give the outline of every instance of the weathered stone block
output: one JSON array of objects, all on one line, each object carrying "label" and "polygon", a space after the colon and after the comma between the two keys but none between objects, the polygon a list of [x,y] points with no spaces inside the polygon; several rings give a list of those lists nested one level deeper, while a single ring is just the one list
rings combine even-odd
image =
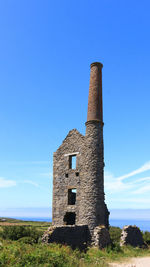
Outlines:
[{"label": "weathered stone block", "polygon": [[90,233],[87,225],[80,225],[76,226],[75,225],[71,226],[53,226],[49,227],[47,231],[44,234],[42,238],[42,242],[47,243],[56,243],[68,245],[72,247],[73,249],[78,248],[81,250],[85,249],[89,245],[91,237],[90,238]]},{"label": "weathered stone block", "polygon": [[126,245],[130,245],[134,247],[140,247],[145,246],[142,234],[140,230],[137,226],[133,226],[129,225],[128,226],[124,226],[123,231],[122,229],[120,244],[121,246]]},{"label": "weathered stone block", "polygon": [[111,241],[108,229],[104,226],[97,226],[96,228],[95,226],[94,232],[93,239],[94,237],[92,245],[97,247],[101,249],[107,246],[111,243]]}]

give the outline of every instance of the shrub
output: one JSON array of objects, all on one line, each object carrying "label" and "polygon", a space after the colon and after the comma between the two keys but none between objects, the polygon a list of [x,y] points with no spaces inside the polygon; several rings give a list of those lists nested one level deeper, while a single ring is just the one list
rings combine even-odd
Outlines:
[{"label": "shrub", "polygon": [[150,245],[150,232],[146,231],[143,233],[143,238],[145,242],[149,245]]},{"label": "shrub", "polygon": [[11,241],[5,240],[5,245],[1,251],[0,252],[0,265],[1,267],[10,266],[16,266],[21,267],[28,266],[35,267],[39,266],[50,267],[74,267],[79,266],[79,260],[74,253],[69,247],[65,246],[61,246],[54,244],[51,245],[35,244],[32,245],[23,243],[18,241]]},{"label": "shrub", "polygon": [[17,240],[23,237],[30,237],[36,242],[38,242],[38,240],[41,235],[41,233],[34,228],[33,227],[19,226],[4,226],[3,228],[3,232],[1,234],[2,238],[4,239]]},{"label": "shrub", "polygon": [[120,246],[119,242],[117,242],[113,241],[112,244],[107,247],[106,248],[106,252],[109,253],[116,253],[121,252],[122,253],[123,252]]},{"label": "shrub", "polygon": [[17,240],[17,242],[27,244],[32,244],[37,243],[35,239],[29,236],[24,236],[26,237],[23,237]]},{"label": "shrub", "polygon": [[120,229],[122,228],[116,227],[111,226],[109,230],[111,241],[114,243],[118,242],[119,243],[120,242],[121,232],[122,230]]}]

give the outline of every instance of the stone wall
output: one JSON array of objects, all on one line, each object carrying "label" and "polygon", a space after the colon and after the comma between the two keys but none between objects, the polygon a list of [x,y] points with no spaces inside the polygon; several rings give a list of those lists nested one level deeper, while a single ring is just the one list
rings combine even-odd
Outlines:
[{"label": "stone wall", "polygon": [[42,238],[42,241],[45,243],[56,243],[65,244],[71,246],[73,249],[78,248],[81,250],[85,249],[88,247],[90,239],[90,233],[87,225],[79,225],[77,226],[53,226],[48,229],[44,234]]},{"label": "stone wall", "polygon": [[[82,135],[75,129],[69,132],[62,144],[54,154],[53,175],[53,225],[61,225],[65,224],[64,217],[67,212],[71,212],[75,213],[76,217],[75,225],[88,225],[90,230],[93,231],[94,228],[99,225],[104,225],[108,228],[108,211],[104,201],[104,190],[103,169],[104,165],[103,158],[103,125],[98,122],[89,122],[87,125],[86,137]],[[76,188],[76,201],[75,205],[68,205],[68,190],[72,188]],[[69,169],[69,156],[76,153],[76,169]]]},{"label": "stone wall", "polygon": [[[69,132],[62,144],[54,154],[53,159],[53,212],[52,219],[53,225],[61,225],[65,224],[64,219],[66,212],[75,212],[76,216],[76,224],[80,224],[79,219],[79,213],[80,199],[81,189],[80,185],[82,166],[82,148],[84,144],[85,137],[79,133],[76,129]],[[75,187],[77,191],[76,196],[76,205],[68,205],[68,190]],[[69,155],[76,154],[76,169],[69,169]]]},{"label": "stone wall", "polygon": [[134,247],[140,247],[145,246],[142,234],[140,230],[137,226],[133,226],[129,225],[128,226],[124,226],[122,230],[120,244],[121,246],[126,245],[130,245]]},{"label": "stone wall", "polygon": [[101,249],[104,248],[110,244],[111,244],[110,234],[109,233],[108,229],[104,226],[98,226],[94,228],[93,242],[92,245]]},{"label": "stone wall", "polygon": [[42,241],[45,243],[54,243],[65,244],[70,246],[74,249],[79,248],[80,250],[84,250],[89,246],[91,245],[97,247],[101,249],[106,247],[107,246],[111,243],[110,237],[108,229],[107,230],[105,226],[97,226],[94,230],[94,236],[92,244],[91,241],[91,235],[89,229],[87,225],[76,225],[72,226],[53,226],[49,227],[47,231],[43,234]]}]

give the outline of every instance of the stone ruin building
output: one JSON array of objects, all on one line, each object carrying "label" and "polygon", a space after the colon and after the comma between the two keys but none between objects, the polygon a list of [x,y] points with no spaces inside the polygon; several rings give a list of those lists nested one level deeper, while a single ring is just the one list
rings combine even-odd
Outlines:
[{"label": "stone ruin building", "polygon": [[[52,222],[53,227],[49,231],[49,235],[47,235],[47,242],[55,242],[66,243],[75,247],[84,243],[93,245],[96,244],[100,247],[105,246],[110,240],[108,230],[109,222],[108,218],[109,214],[105,201],[104,192],[104,159],[103,136],[103,124],[102,89],[102,63],[95,62],[91,64],[90,80],[88,104],[87,122],[85,123],[86,127],[86,134],[84,136],[75,129],[71,130],[66,137],[61,145],[53,155],[53,199]],[[100,237],[103,241],[99,241]]]}]

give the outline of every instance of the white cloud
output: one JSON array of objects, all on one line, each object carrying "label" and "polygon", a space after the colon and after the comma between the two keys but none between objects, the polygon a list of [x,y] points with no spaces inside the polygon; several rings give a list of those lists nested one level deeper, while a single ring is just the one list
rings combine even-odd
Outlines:
[{"label": "white cloud", "polygon": [[129,173],[119,177],[117,179],[121,181],[129,177],[133,176],[137,174],[142,173],[146,171],[150,170],[150,161],[144,164],[144,165],[137,169]]},{"label": "white cloud", "polygon": [[123,191],[130,188],[132,186],[128,184],[125,184],[120,180],[117,178],[115,178],[113,174],[109,172],[106,171],[104,174],[105,179],[104,177],[105,188],[107,191],[111,192],[115,193],[113,192]]},{"label": "white cloud", "polygon": [[[137,179],[131,182],[130,181],[125,183],[124,182],[125,179],[129,177],[134,176],[137,174],[150,170],[150,161],[146,163],[141,167],[127,174],[116,178],[113,174],[107,171],[106,171],[104,175],[105,177],[104,182],[105,180],[105,186],[106,190],[112,190],[113,192],[115,191],[124,190],[128,189],[135,188],[135,184],[137,187],[138,183],[150,182],[150,177],[137,178]],[[149,189],[146,190],[146,185],[143,190],[146,191],[148,191]]]},{"label": "white cloud", "polygon": [[137,179],[134,181],[132,181],[132,184],[137,184],[138,183],[150,181],[150,177],[145,177],[143,178]]},{"label": "white cloud", "polygon": [[148,185],[147,183],[146,185],[141,187],[133,192],[133,194],[144,194],[148,192],[150,192],[150,184]]},{"label": "white cloud", "polygon": [[25,180],[21,182],[23,183],[30,184],[36,187],[40,187],[38,186],[40,185],[30,180]]},{"label": "white cloud", "polygon": [[16,181],[12,180],[8,180],[2,177],[0,177],[0,188],[6,188],[16,186]]},{"label": "white cloud", "polygon": [[[149,199],[145,198],[119,198],[117,199],[111,199],[114,201],[121,202],[125,202],[123,203],[128,202],[132,204],[133,203],[146,204],[150,205],[150,197]],[[139,206],[136,207],[139,208]],[[149,209],[149,206],[148,207]]]},{"label": "white cloud", "polygon": [[[150,178],[149,176],[145,177],[134,177],[137,174],[150,170],[150,162],[147,162],[142,166],[134,171],[116,178],[112,173],[106,171],[104,175],[104,182],[106,195],[106,199],[109,204],[109,206],[117,208],[132,208],[130,207],[137,208],[148,208],[150,204],[150,197],[148,197],[148,193],[150,192]],[[124,180],[129,177],[130,177],[133,176],[132,180]]]},{"label": "white cloud", "polygon": [[[145,171],[150,170],[150,161],[146,163],[143,166],[136,170],[129,173],[116,178],[113,174],[107,171],[104,173],[105,179],[104,178],[105,183],[105,187],[107,191],[111,190],[111,192],[129,189],[135,189],[135,187],[142,183],[143,184],[144,184],[150,181],[150,177],[136,178],[135,180],[124,183],[124,180],[129,177],[134,176],[137,174],[141,173]],[[142,191],[144,192],[148,191],[149,189],[149,187],[147,185],[150,185],[148,184],[144,187],[140,188],[142,193]],[[147,190],[146,189],[147,187]],[[140,193],[140,190],[139,191]]]}]

